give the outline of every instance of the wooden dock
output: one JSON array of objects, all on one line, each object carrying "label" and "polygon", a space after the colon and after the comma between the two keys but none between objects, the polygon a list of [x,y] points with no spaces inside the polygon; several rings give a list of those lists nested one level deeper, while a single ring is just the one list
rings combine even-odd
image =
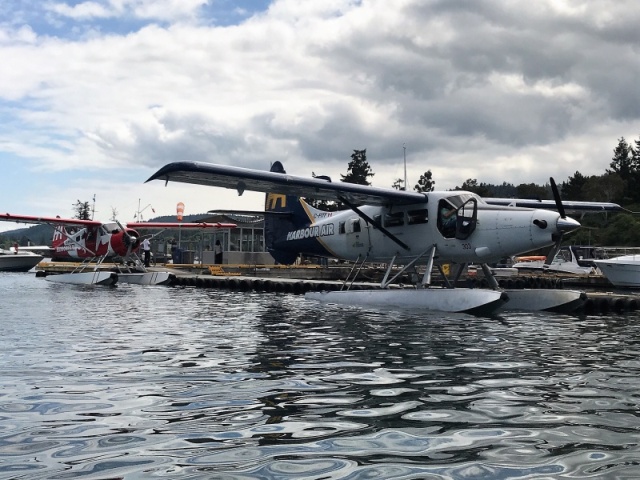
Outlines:
[{"label": "wooden dock", "polygon": [[[361,271],[357,282],[345,283],[351,269],[350,265],[325,267],[315,266],[243,265],[231,265],[167,264],[150,267],[152,271],[169,270],[176,275],[171,285],[185,287],[225,289],[229,290],[303,294],[309,291],[332,291],[346,288],[357,289],[378,289],[384,274],[384,268],[366,268]],[[498,278],[499,285],[504,289],[567,288],[586,291],[587,301],[575,314],[594,315],[631,312],[640,309],[640,296],[633,292],[617,290],[601,275],[575,276],[545,273],[536,275],[530,274]],[[80,264],[66,262],[40,262],[36,272],[40,276],[71,271]],[[488,287],[488,282],[481,274],[477,276],[465,276],[457,283],[458,287],[483,288]],[[394,288],[411,288],[409,276],[402,279],[407,283],[392,286]],[[434,285],[443,284],[442,278],[434,272],[433,281]],[[103,264],[100,269],[114,269],[113,264]]]}]

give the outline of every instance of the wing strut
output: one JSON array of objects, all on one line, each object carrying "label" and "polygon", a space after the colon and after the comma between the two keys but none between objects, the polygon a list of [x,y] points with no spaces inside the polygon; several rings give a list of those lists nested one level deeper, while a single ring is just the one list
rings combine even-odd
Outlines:
[{"label": "wing strut", "polygon": [[[96,253],[91,250],[85,245],[83,245],[77,241],[63,229],[59,231],[65,238],[78,247],[85,250],[91,254],[91,255],[96,256]],[[87,227],[87,231],[88,233],[88,229]],[[97,236],[97,231],[96,234]]]},{"label": "wing strut", "polygon": [[395,255],[392,260],[388,265],[388,267],[384,277],[381,283],[381,288],[385,289],[397,278],[408,269],[412,267],[425,255],[429,254],[429,259],[427,263],[427,268],[426,270],[419,288],[426,288],[430,285],[431,279],[431,271],[436,251],[436,244],[430,246],[419,255],[401,268],[399,272],[396,273],[391,280],[388,280],[389,275],[394,265],[395,259]]},{"label": "wing strut", "polygon": [[374,220],[363,212],[356,206],[341,196],[339,200],[346,205],[352,210],[360,217],[378,229],[384,234],[404,249],[410,252],[410,247],[403,242],[390,232],[382,226],[380,222]]}]

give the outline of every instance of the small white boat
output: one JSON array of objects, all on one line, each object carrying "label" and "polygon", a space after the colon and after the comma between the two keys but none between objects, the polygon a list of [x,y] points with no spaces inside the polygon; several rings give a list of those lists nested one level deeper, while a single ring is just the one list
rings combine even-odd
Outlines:
[{"label": "small white boat", "polygon": [[578,252],[586,249],[586,247],[570,246],[563,246],[558,251],[550,264],[546,264],[546,257],[542,256],[526,257],[517,257],[515,263],[510,267],[515,268],[519,271],[525,270],[526,271],[563,273],[582,275],[588,275],[596,272],[592,265],[581,264],[582,259],[578,257]]},{"label": "small white boat", "polygon": [[595,260],[596,265],[605,276],[614,286],[621,287],[631,287],[640,288],[640,255],[624,255],[607,259]]},{"label": "small white boat", "polygon": [[30,270],[40,262],[44,257],[33,252],[16,250],[12,248],[8,250],[4,249],[0,249],[0,271],[26,272]]},{"label": "small white boat", "polygon": [[104,285],[108,286],[117,284],[118,278],[118,274],[110,271],[105,271],[98,270],[94,271],[60,274],[52,274],[45,277],[48,282],[82,285]]}]

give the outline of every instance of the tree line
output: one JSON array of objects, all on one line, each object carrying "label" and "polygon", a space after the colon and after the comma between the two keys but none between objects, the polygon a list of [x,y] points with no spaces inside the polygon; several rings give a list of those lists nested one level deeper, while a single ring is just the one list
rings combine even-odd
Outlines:
[{"label": "tree line", "polygon": [[[640,137],[631,144],[622,136],[613,150],[613,155],[608,167],[602,174],[586,176],[577,171],[566,180],[558,184],[562,199],[577,201],[602,201],[618,203],[630,211],[640,211]],[[608,246],[640,246],[640,217],[633,214],[617,213],[619,214],[594,214],[585,216],[580,220],[584,228],[567,236],[565,243]],[[485,197],[553,199],[550,184],[523,183],[518,185],[506,182],[498,185],[481,182],[474,178],[470,178],[451,190],[461,190],[470,191]],[[371,186],[369,179],[375,175],[366,158],[366,150],[354,150],[347,168],[347,175],[341,175],[341,181]],[[426,170],[419,178],[412,190],[419,192],[429,192],[435,190],[435,182],[431,170]],[[310,200],[311,204],[319,208],[337,210],[345,207],[334,202],[318,201]],[[405,190],[404,180],[397,178],[391,186],[400,190]]]},{"label": "tree line", "polygon": [[[577,171],[565,181],[558,183],[563,200],[586,201],[604,201],[617,203],[631,211],[640,211],[640,137],[631,144],[622,136],[613,150],[613,155],[607,169],[600,175],[587,176]],[[640,222],[635,215],[619,214],[611,215],[599,214],[588,216],[581,220],[584,228],[567,237],[571,243],[629,246],[640,246]],[[485,197],[553,199],[550,184],[539,185],[532,183],[524,183],[517,185],[506,182],[498,185],[481,182],[474,178],[470,178],[451,190],[461,190],[470,191]],[[371,185],[370,178],[375,175],[366,157],[366,150],[353,150],[346,174],[341,176],[342,182],[366,185]],[[430,169],[421,174],[412,191],[421,192],[434,191],[436,183]],[[93,213],[89,203],[78,200],[73,206],[76,218],[87,219],[91,218]],[[308,203],[318,208],[331,211],[342,209],[344,206],[334,202],[307,199]],[[405,191],[404,179],[397,178],[390,187]],[[0,236],[0,246],[8,244],[10,239]]]},{"label": "tree line", "polygon": [[[602,174],[587,176],[578,171],[558,185],[563,199],[578,201],[599,201],[614,202],[627,207],[640,204],[640,137],[632,145],[622,136],[613,150],[613,155],[608,168]],[[552,199],[553,196],[549,182],[542,185],[531,183],[514,184],[505,182],[499,185],[481,182],[474,178],[469,178],[460,185],[452,189],[470,191],[484,197]],[[371,185],[369,178],[375,175],[366,158],[366,149],[362,150],[354,150],[347,168],[347,174],[340,177],[343,182],[365,185]],[[434,190],[436,184],[431,170],[426,170],[419,178],[412,190],[419,192],[429,192]],[[400,190],[405,190],[404,179],[397,178],[390,187]]]}]

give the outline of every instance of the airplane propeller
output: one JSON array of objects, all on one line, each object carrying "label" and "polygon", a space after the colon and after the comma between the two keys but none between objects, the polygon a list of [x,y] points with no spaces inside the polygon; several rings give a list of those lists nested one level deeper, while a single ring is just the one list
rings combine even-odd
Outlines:
[{"label": "airplane propeller", "polygon": [[139,239],[129,233],[117,219],[116,222],[120,228],[123,233],[124,242],[127,247],[127,251],[126,255],[127,259],[131,254],[134,247],[137,243]]},{"label": "airplane propeller", "polygon": [[572,219],[567,219],[565,209],[561,199],[560,194],[554,179],[550,176],[550,183],[556,207],[560,216],[557,225],[558,229],[560,232],[556,237],[556,241],[550,252],[547,255],[545,261],[545,265],[550,265],[555,257],[561,245],[563,238],[565,232],[573,230],[579,226],[578,222]]}]

